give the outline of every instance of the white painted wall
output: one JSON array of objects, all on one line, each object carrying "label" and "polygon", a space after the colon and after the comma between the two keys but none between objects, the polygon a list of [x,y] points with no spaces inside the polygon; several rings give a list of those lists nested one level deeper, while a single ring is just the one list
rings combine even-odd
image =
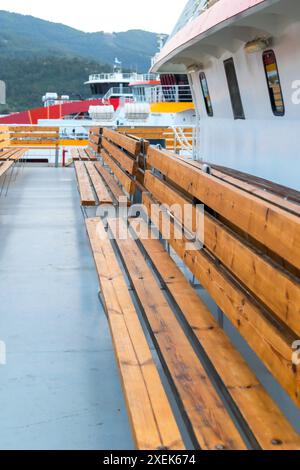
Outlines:
[{"label": "white painted wall", "polygon": [[[292,100],[293,90],[292,85],[295,80],[300,80],[300,22],[291,24],[279,32],[271,48],[275,51],[278,65],[286,110],[284,117],[274,116],[271,106],[262,59],[262,52],[251,54],[246,53],[243,45],[234,53],[226,52],[219,58],[210,57],[209,65],[202,69],[206,74],[214,112],[214,117],[207,116],[199,80],[199,71],[191,73],[196,99],[196,105],[199,110],[201,120],[200,133],[200,158],[210,162],[226,166],[277,182],[295,189],[300,190],[300,105],[293,104]],[[230,57],[234,59],[246,120],[234,120],[223,62]]]}]

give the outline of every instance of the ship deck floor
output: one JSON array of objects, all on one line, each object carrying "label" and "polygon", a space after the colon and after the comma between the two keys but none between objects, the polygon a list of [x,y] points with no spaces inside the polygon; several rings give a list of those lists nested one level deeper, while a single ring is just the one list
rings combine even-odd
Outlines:
[{"label": "ship deck floor", "polygon": [[75,172],[71,169],[59,169],[43,167],[27,167],[19,172],[16,182],[11,185],[7,197],[0,198],[0,340],[6,343],[8,364],[0,366],[0,398],[1,408],[0,431],[0,449],[133,449],[133,444],[107,321],[98,298],[98,281],[81,213],[75,179]]}]

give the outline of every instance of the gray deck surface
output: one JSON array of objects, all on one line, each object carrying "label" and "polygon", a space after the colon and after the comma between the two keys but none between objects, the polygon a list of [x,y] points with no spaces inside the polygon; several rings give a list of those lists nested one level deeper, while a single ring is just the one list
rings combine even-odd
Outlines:
[{"label": "gray deck surface", "polygon": [[73,169],[64,169],[28,167],[21,171],[9,191],[7,198],[0,198],[0,340],[5,341],[7,349],[7,365],[0,365],[0,449],[132,449],[133,445],[107,321],[98,299],[98,282],[81,212]]}]

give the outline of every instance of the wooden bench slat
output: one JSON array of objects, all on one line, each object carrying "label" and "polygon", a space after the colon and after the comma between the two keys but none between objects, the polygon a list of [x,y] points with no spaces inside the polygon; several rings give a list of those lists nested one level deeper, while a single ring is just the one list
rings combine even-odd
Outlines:
[{"label": "wooden bench slat", "polygon": [[291,397],[296,404],[300,407],[300,367],[292,364],[292,344],[295,338],[278,329],[263,312],[249,297],[245,291],[228,276],[227,271],[212,260],[204,250],[187,250],[188,238],[177,239],[174,235],[174,225],[167,214],[161,212],[153,200],[147,193],[143,193],[143,202],[149,213],[154,224],[161,232],[167,223],[170,227],[170,237],[169,242],[178,255],[211,296],[220,308],[244,338],[252,349]]},{"label": "wooden bench slat", "polygon": [[[172,311],[135,241],[129,237],[125,240],[116,236],[116,241],[139,300],[151,329],[154,340],[167,367],[173,383],[182,402],[183,406],[196,440],[202,449],[214,450],[221,446],[227,449],[245,449],[245,444],[220,398],[217,394],[205,370],[201,364],[196,354],[184,333],[176,317]],[[122,230],[126,229],[124,222],[120,220],[109,221],[110,230],[115,233],[115,225]]]},{"label": "wooden bench slat", "polygon": [[[300,215],[300,205],[292,201],[284,199],[283,196],[280,196],[271,192],[271,188],[268,190],[264,190],[259,186],[257,186],[252,183],[247,182],[232,176],[217,169],[212,166],[211,170],[211,174],[216,177],[222,180],[256,196],[264,200],[276,205],[297,215]],[[203,165],[202,163],[192,160],[187,160],[183,158],[185,157],[178,156],[179,159],[201,170]]]},{"label": "wooden bench slat", "polygon": [[111,141],[120,147],[126,150],[134,156],[136,156],[140,153],[141,149],[141,145],[140,141],[135,140],[128,137],[115,131],[110,129],[104,128],[103,131],[103,136],[107,139]]},{"label": "wooden bench slat", "polygon": [[124,199],[126,199],[128,204],[130,204],[128,198],[125,194],[112,175],[98,162],[94,163],[96,169],[100,174],[103,179],[117,202],[121,200],[124,202]]},{"label": "wooden bench slat", "polygon": [[300,270],[300,218],[256,197],[212,176],[208,175],[186,163],[180,161],[175,157],[166,152],[150,147],[147,156],[148,164],[158,170],[171,180],[232,223],[296,268]]},{"label": "wooden bench slat", "polygon": [[11,161],[17,162],[18,161],[23,157],[26,152],[26,150],[22,150],[10,156],[9,159]]},{"label": "wooden bench slat", "polygon": [[[103,223],[98,219],[87,219],[86,223],[101,287],[101,291],[104,301],[109,322],[120,373],[128,411],[133,430],[136,446],[140,450],[155,450],[161,448],[173,450],[181,450],[185,448],[151,353],[121,270],[119,266],[110,241],[104,231]],[[100,237],[97,231],[100,225],[103,236]]]},{"label": "wooden bench slat", "polygon": [[5,163],[4,161],[0,167],[0,177],[1,177],[11,169],[14,164],[14,161],[5,161]]},{"label": "wooden bench slat", "polygon": [[95,168],[93,162],[87,162],[85,165],[95,190],[97,197],[99,201],[99,204],[113,204],[113,201],[100,175]]},{"label": "wooden bench slat", "polygon": [[[300,449],[300,437],[294,430],[277,406],[266,392],[241,355],[233,345],[223,329],[221,329],[206,305],[202,301],[176,264],[159,241],[156,240],[144,221],[140,219],[134,219],[131,224],[132,228],[136,234],[164,283],[182,312],[186,320],[205,351],[248,425],[261,448],[265,450],[279,449],[284,450],[295,450]],[[148,228],[149,238],[139,237],[139,233],[147,233]],[[280,445],[273,443],[280,440]]]},{"label": "wooden bench slat", "polygon": [[97,161],[97,157],[92,153],[90,149],[86,148],[85,151],[91,161]]},{"label": "wooden bench slat", "polygon": [[94,194],[88,176],[85,166],[83,162],[75,162],[75,168],[78,184],[79,191],[81,200],[81,205],[86,206],[95,206],[96,202]]},{"label": "wooden bench slat", "polygon": [[41,126],[37,125],[33,126],[28,126],[24,125],[26,126],[9,126],[9,128],[10,132],[15,133],[27,133],[42,132],[40,131],[47,132],[59,132],[59,127],[49,126]]},{"label": "wooden bench slat", "polygon": [[18,152],[18,150],[16,149],[11,149],[9,150],[4,150],[4,151],[0,153],[0,160],[6,160],[10,158],[12,156]]},{"label": "wooden bench slat", "polygon": [[105,163],[109,166],[112,171],[123,187],[126,193],[130,195],[132,195],[135,191],[135,183],[114,161],[106,152],[103,148],[100,154],[100,155],[103,159]]},{"label": "wooden bench slat", "polygon": [[[300,335],[300,284],[295,280],[273,264],[269,263],[266,259],[244,243],[215,219],[205,212],[203,224],[204,228],[204,243],[208,250],[215,256],[257,297],[287,325],[297,334]],[[171,208],[176,204],[181,207],[184,222],[188,230],[192,233],[196,232],[197,214],[195,205],[191,211],[192,218],[188,217],[188,211],[184,209],[190,202],[164,182],[147,171],[145,175],[144,185],[159,202],[167,205]]]},{"label": "wooden bench slat", "polygon": [[103,147],[110,155],[112,157],[120,164],[122,168],[132,175],[134,175],[136,171],[136,161],[132,158],[125,154],[125,153],[112,143],[110,143],[107,139],[103,139],[102,144]]},{"label": "wooden bench slat", "polygon": [[89,158],[84,149],[79,148],[78,151],[80,158],[83,161],[89,161]]}]

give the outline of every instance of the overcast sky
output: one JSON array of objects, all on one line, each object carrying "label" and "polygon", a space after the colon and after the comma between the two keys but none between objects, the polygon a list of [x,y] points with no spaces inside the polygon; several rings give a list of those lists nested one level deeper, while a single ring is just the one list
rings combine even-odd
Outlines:
[{"label": "overcast sky", "polygon": [[84,1],[78,0],[0,0],[0,10],[5,10],[30,15],[47,20],[65,24],[87,32],[104,31],[108,32],[119,31],[124,31],[130,29],[142,29],[155,32],[170,33],[173,28],[187,1],[187,0],[91,0]]}]

